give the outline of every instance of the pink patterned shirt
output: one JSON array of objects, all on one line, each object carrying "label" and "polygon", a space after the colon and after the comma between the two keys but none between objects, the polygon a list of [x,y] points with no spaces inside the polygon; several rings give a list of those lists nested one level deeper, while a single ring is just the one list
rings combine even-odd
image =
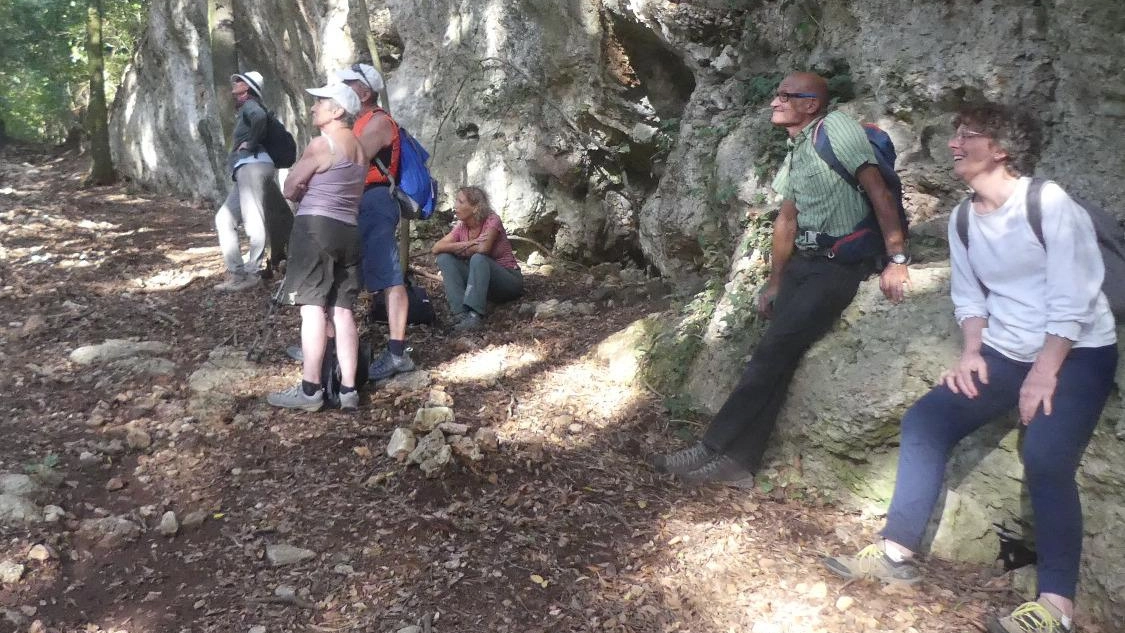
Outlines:
[{"label": "pink patterned shirt", "polygon": [[493,244],[492,251],[488,255],[504,268],[511,269],[518,269],[518,263],[515,257],[509,240],[500,218],[496,213],[491,213],[484,221],[480,231],[471,235],[469,229],[464,222],[458,222],[451,231],[454,242],[465,242],[470,241],[492,230],[496,230],[497,236]]}]

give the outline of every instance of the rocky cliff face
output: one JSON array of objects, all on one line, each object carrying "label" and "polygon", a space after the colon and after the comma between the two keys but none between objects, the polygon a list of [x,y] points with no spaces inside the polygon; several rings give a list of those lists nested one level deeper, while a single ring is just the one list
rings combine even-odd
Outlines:
[{"label": "rocky cliff face", "polygon": [[[126,73],[111,112],[111,144],[117,169],[144,185],[217,204],[225,197],[231,182],[225,166],[231,113],[228,78],[233,72],[257,70],[264,75],[265,103],[297,137],[299,148],[309,141],[308,109],[312,102],[303,89],[324,84],[326,72],[352,62],[357,50],[352,26],[356,13],[346,0],[322,2],[246,2],[220,8],[225,19],[209,16],[207,3],[188,0],[158,0],[150,4],[148,24],[133,64]],[[234,46],[227,50],[218,44],[228,40]]]}]

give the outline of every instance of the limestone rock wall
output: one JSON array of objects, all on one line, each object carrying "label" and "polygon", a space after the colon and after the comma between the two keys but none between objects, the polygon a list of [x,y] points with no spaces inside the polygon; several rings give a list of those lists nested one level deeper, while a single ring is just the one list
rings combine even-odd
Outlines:
[{"label": "limestone rock wall", "polygon": [[224,166],[229,140],[224,133],[224,116],[230,116],[228,79],[230,72],[256,70],[264,76],[265,103],[297,138],[299,149],[309,142],[311,131],[307,114],[312,102],[303,89],[323,85],[327,71],[351,63],[357,54],[354,6],[347,0],[330,0],[326,2],[269,0],[236,2],[225,8],[230,21],[217,27],[233,33],[232,67],[225,67],[214,57],[207,3],[196,0],[158,0],[151,3],[148,24],[131,67],[127,71],[112,108],[110,122],[111,145],[117,170],[145,186],[219,204],[232,184]]},{"label": "limestone rock wall", "polygon": [[156,0],[150,4],[149,20],[134,62],[126,73],[111,110],[110,125],[111,148],[117,169],[137,181],[159,190],[178,192],[201,199],[215,200],[225,196],[225,141],[215,99],[206,4],[181,0]]},{"label": "limestone rock wall", "polygon": [[643,124],[655,118],[652,107],[627,94],[624,86],[615,79],[604,16],[594,1],[574,0],[562,3],[448,0],[389,0],[386,6],[404,44],[403,63],[389,76],[389,94],[393,112],[432,150],[432,165],[449,201],[458,185],[483,185],[510,230],[553,244],[557,254],[580,258],[615,259],[631,251],[639,260],[636,238],[636,213],[651,176],[642,154],[650,154],[655,128]]},{"label": "limestone rock wall", "polygon": [[899,167],[908,190],[908,207],[917,221],[944,214],[963,189],[950,175],[946,145],[951,114],[965,97],[981,97],[1028,106],[1043,121],[1046,142],[1038,171],[1113,209],[1125,209],[1125,187],[1119,177],[1125,162],[1117,148],[1125,138],[1124,71],[1120,62],[1125,46],[1119,34],[1125,26],[1125,15],[1113,2],[1028,2],[997,0],[926,3],[878,0],[871,2],[759,2],[696,4],[648,1],[628,3],[647,22],[658,26],[695,76],[697,86],[680,118],[678,139],[655,193],[646,200],[639,217],[642,249],[662,271],[675,277],[694,274],[711,240],[730,244],[739,236],[738,221],[746,209],[762,208],[762,188],[785,148],[761,121],[768,118],[768,102],[779,73],[808,67],[828,76],[844,110],[887,128],[899,148]]}]

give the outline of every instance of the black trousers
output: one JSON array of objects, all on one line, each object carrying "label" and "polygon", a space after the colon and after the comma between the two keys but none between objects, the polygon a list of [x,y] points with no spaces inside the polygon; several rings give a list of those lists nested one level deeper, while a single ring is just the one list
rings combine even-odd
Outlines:
[{"label": "black trousers", "polygon": [[789,385],[801,359],[810,346],[826,333],[853,299],[860,283],[873,271],[869,263],[843,265],[823,257],[811,257],[795,252],[783,273],[782,283],[774,303],[773,316],[736,386],[710,424],[702,441],[711,450],[731,457],[751,472],[757,471],[774,428]]}]

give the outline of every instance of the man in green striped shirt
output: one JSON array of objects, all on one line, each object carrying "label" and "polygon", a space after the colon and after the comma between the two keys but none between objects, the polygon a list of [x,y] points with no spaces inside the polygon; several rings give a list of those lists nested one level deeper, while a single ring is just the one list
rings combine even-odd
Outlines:
[{"label": "man in green striped shirt", "polygon": [[[877,256],[884,255],[887,263],[880,276],[880,287],[887,298],[898,304],[909,286],[905,234],[892,193],[880,173],[875,154],[861,125],[841,112],[827,113],[828,95],[826,80],[812,73],[794,73],[783,79],[771,104],[771,122],[789,131],[789,152],[772,186],[784,198],[774,228],[769,282],[759,298],[758,310],[771,321],[737,385],[712,421],[702,440],[687,449],[652,459],[657,470],[674,474],[687,484],[715,482],[750,486],[761,461],[794,372],[807,349],[829,330],[854,297],[860,283],[874,271]],[[858,224],[873,214],[883,237],[885,253],[873,253],[870,259],[846,264],[830,257],[818,236],[844,237],[855,230]],[[812,134],[822,120],[818,134],[828,134],[835,157],[862,185],[862,192],[851,186],[824,161],[814,148]]]}]

